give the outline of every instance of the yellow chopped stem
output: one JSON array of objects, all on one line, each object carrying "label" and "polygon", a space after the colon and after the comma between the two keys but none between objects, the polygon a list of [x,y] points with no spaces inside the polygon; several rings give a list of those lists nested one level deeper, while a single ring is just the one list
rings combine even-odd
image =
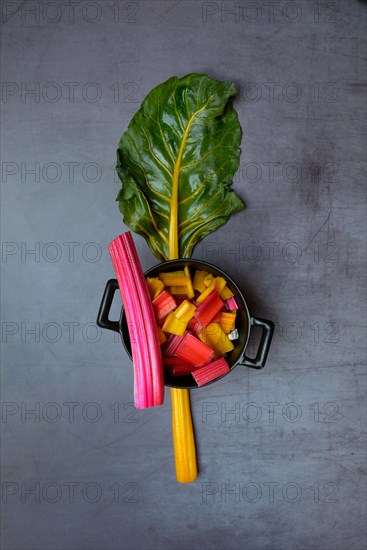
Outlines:
[{"label": "yellow chopped stem", "polygon": [[186,288],[189,281],[187,277],[184,272],[185,271],[175,271],[177,272],[160,273],[159,276],[160,280],[165,284],[163,285],[167,287],[170,286],[181,286],[182,288],[182,292],[184,295],[185,291],[185,286]]},{"label": "yellow chopped stem", "polygon": [[167,317],[163,326],[163,331],[168,332],[171,334],[173,334],[181,336],[183,335],[186,329],[188,321],[186,322],[180,319],[175,316],[174,312],[171,312]]},{"label": "yellow chopped stem", "polygon": [[164,285],[162,281],[156,278],[151,278],[147,277],[147,282],[150,294],[152,300],[156,298],[162,291],[164,289]]},{"label": "yellow chopped stem", "polygon": [[178,286],[169,286],[168,288],[168,292],[173,295],[176,296],[188,296],[186,287]]},{"label": "yellow chopped stem", "polygon": [[219,291],[219,296],[220,296],[222,300],[226,300],[233,296],[233,294],[227,286],[226,285],[220,293]]},{"label": "yellow chopped stem", "polygon": [[188,279],[187,290],[187,294],[189,299],[193,299],[195,295],[192,283],[190,271],[187,265],[184,268],[184,272]]},{"label": "yellow chopped stem", "polygon": [[235,328],[236,312],[222,312],[221,315],[219,324],[225,333],[228,334]]},{"label": "yellow chopped stem", "polygon": [[204,284],[204,280],[208,274],[207,272],[199,270],[196,270],[195,272],[193,284],[193,288],[201,293],[205,291],[206,289],[206,285]]},{"label": "yellow chopped stem", "polygon": [[234,345],[225,333],[218,323],[210,323],[207,327],[202,330],[199,335],[199,338],[210,347],[211,347],[218,356],[222,355],[234,349]]},{"label": "yellow chopped stem", "polygon": [[213,280],[206,289],[206,290],[199,295],[196,300],[198,303],[202,303],[209,295],[215,288],[215,283]]},{"label": "yellow chopped stem", "polygon": [[177,308],[174,312],[174,315],[179,319],[187,324],[192,318],[194,315],[196,308],[196,306],[187,300],[184,300]]},{"label": "yellow chopped stem", "polygon": [[179,483],[189,483],[193,481],[197,478],[197,470],[196,453],[190,404],[189,390],[185,389],[181,389],[171,388],[172,410],[172,425],[174,449],[176,472],[176,478]]}]

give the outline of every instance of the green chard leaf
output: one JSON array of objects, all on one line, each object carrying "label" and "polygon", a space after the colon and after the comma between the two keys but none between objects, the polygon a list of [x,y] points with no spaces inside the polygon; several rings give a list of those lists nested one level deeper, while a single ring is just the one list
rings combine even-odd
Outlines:
[{"label": "green chard leaf", "polygon": [[202,239],[225,223],[233,213],[242,210],[245,206],[242,200],[230,189],[234,174],[238,167],[240,155],[241,129],[237,114],[232,105],[232,98],[237,94],[234,83],[211,80],[207,75],[193,73],[181,78],[173,77],[153,89],[146,97],[120,140],[117,153],[117,171],[123,186],[117,198],[124,221],[132,230],[144,236],[154,255],[161,260],[190,256],[195,245]]}]

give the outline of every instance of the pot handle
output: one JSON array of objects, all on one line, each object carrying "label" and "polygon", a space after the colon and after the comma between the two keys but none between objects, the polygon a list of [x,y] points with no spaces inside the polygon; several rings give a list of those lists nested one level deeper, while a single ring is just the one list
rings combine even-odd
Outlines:
[{"label": "pot handle", "polygon": [[266,362],[272,339],[274,330],[274,323],[271,321],[253,317],[251,319],[251,325],[258,326],[262,328],[262,334],[261,339],[257,353],[254,359],[247,357],[245,353],[240,361],[241,365],[253,368],[260,369],[264,367]]},{"label": "pot handle", "polygon": [[107,283],[105,288],[100,307],[97,318],[97,325],[102,328],[110,330],[119,333],[120,329],[120,325],[119,321],[110,321],[108,317],[111,307],[115,292],[119,289],[117,279],[110,279]]}]

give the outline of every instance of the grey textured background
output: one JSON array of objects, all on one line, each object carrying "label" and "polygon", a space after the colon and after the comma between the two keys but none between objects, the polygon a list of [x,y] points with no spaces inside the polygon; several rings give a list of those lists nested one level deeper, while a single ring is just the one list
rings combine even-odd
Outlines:
[{"label": "grey textured background", "polygon": [[[181,1],[79,2],[72,11],[61,2],[27,2],[2,2],[2,222],[3,474],[3,550],[220,549],[365,549],[364,427],[365,423],[364,378],[364,224],[366,4],[355,0],[275,2],[273,15],[266,1],[238,2],[237,15],[227,12],[235,3]],[[243,130],[242,161],[234,186],[249,207],[197,247],[194,255],[224,267],[242,287],[253,314],[274,320],[276,331],[266,369],[258,372],[240,368],[219,383],[192,393],[200,475],[196,482],[185,487],[175,482],[171,432],[170,395],[161,409],[132,413],[132,367],[112,333],[99,333],[93,326],[106,279],[114,275],[105,245],[124,228],[114,200],[119,186],[112,171],[117,141],[149,89],[169,77],[195,71],[238,82],[240,91],[236,104]],[[157,263],[140,237],[136,239],[145,268]]]}]

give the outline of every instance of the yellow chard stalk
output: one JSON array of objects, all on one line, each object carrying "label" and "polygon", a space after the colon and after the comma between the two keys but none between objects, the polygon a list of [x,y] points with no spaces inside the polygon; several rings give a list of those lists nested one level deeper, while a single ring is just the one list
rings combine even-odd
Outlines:
[{"label": "yellow chard stalk", "polygon": [[178,482],[187,483],[194,481],[197,477],[197,467],[196,452],[191,412],[189,390],[185,389],[181,389],[171,388],[172,412],[172,428],[175,459],[176,473],[176,478]]},{"label": "yellow chard stalk", "polygon": [[[117,170],[122,186],[117,198],[125,224],[145,238],[153,254],[161,261],[190,257],[194,247],[199,241],[225,223],[233,213],[240,211],[245,207],[244,203],[230,188],[239,163],[240,154],[241,130],[237,114],[232,104],[232,99],[236,94],[236,85],[227,81],[222,82],[210,79],[208,75],[192,73],[181,78],[173,77],[151,90],[130,123],[127,131],[122,135],[117,152]],[[177,481],[185,483],[193,481],[197,476],[196,453],[190,406],[189,390],[172,388],[172,422]],[[193,294],[191,279],[186,292]],[[207,288],[212,290],[213,283]]]}]

